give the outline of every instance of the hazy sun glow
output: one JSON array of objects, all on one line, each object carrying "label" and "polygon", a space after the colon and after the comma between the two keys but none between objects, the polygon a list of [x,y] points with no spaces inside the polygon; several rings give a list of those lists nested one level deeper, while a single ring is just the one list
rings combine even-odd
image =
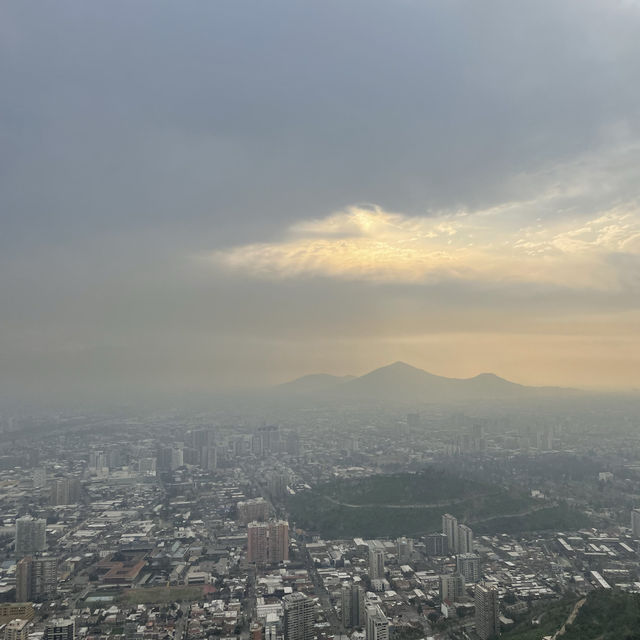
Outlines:
[{"label": "hazy sun glow", "polygon": [[322,219],[298,223],[287,230],[285,238],[279,242],[250,244],[215,253],[213,259],[231,268],[246,271],[256,276],[278,278],[311,275],[383,281],[430,282],[447,279],[480,280],[494,282],[524,282],[548,284],[577,288],[611,289],[620,287],[622,275],[611,255],[640,256],[640,217],[637,211],[614,209],[594,216],[555,223],[549,220],[538,224],[514,228],[511,222],[512,212],[508,210],[449,214],[430,217],[412,217],[385,211],[378,207],[361,207],[353,206]]}]

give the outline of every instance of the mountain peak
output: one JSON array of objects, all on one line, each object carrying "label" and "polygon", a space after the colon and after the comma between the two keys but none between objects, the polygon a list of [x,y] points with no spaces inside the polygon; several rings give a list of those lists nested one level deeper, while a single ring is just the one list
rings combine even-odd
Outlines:
[{"label": "mountain peak", "polygon": [[389,370],[423,371],[405,362],[401,361],[396,361],[392,363],[381,367],[378,370],[384,369]]},{"label": "mountain peak", "polygon": [[306,376],[291,383],[279,386],[281,390],[326,394],[325,397],[338,398],[363,399],[385,402],[412,404],[428,402],[443,402],[522,397],[531,397],[531,394],[545,394],[562,393],[561,389],[538,389],[514,383],[489,372],[482,373],[470,378],[451,378],[436,375],[401,361],[395,361],[356,378],[331,376],[325,374]]}]

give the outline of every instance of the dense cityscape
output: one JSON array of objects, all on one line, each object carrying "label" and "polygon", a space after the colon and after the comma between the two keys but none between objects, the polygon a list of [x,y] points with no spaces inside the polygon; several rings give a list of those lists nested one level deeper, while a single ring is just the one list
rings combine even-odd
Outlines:
[{"label": "dense cityscape", "polygon": [[[2,424],[0,613],[6,640],[189,639],[282,640],[340,639],[365,640],[517,637],[518,629],[539,630],[539,637],[554,637],[568,616],[576,615],[588,594],[610,590],[640,594],[640,441],[631,434],[638,425],[611,400],[587,405],[584,415],[563,414],[563,406],[538,407],[535,419],[524,408],[429,408],[403,415],[394,410],[287,410],[274,422],[209,414],[141,417],[85,416],[4,417]],[[325,520],[326,507],[339,514],[334,523]],[[562,618],[544,616],[552,607]],[[606,437],[597,427],[607,422]]]}]

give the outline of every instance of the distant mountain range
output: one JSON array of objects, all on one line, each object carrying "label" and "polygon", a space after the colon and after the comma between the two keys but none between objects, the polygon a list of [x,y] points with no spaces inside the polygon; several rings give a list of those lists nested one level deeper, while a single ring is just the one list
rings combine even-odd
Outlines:
[{"label": "distant mountain range", "polygon": [[557,396],[575,393],[575,390],[555,387],[530,387],[511,382],[490,373],[483,373],[471,378],[463,379],[451,378],[435,375],[402,362],[395,362],[359,377],[349,376],[340,377],[327,374],[314,374],[305,376],[276,387],[276,392],[284,396],[305,396],[335,400],[373,400],[398,403],[440,402],[463,401],[477,399],[506,399],[522,397]]}]

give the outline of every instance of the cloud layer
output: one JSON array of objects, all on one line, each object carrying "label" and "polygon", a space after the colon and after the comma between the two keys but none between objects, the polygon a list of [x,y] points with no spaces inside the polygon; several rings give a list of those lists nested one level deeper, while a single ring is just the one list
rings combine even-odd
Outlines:
[{"label": "cloud layer", "polygon": [[382,282],[427,283],[456,280],[486,283],[524,283],[573,289],[622,290],[638,285],[637,275],[640,271],[640,192],[625,164],[636,169],[640,164],[640,149],[632,148],[609,150],[606,158],[590,156],[547,172],[544,176],[528,176],[531,183],[537,182],[540,191],[530,199],[504,202],[487,209],[434,212],[421,216],[389,212],[378,206],[352,206],[322,218],[296,222],[286,230],[282,238],[271,242],[251,243],[212,253],[212,260],[231,269],[243,271],[260,278],[290,278],[306,276],[320,276]]},{"label": "cloud layer", "polygon": [[356,374],[398,358],[446,375],[472,375],[485,369],[527,383],[640,387],[640,277],[638,259],[640,181],[640,7],[637,2],[602,0],[487,0],[370,0],[189,2],[60,0],[52,4],[5,0],[0,5],[0,409],[15,398],[124,396],[269,383],[315,371]]}]

